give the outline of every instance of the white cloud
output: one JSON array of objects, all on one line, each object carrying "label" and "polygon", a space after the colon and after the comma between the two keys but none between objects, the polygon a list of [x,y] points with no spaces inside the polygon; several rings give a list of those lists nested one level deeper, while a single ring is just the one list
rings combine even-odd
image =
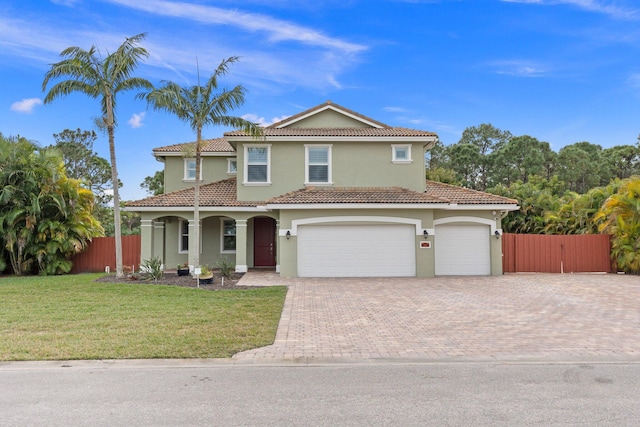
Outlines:
[{"label": "white cloud", "polygon": [[635,88],[639,88],[640,90],[640,73],[636,73],[629,76],[628,81],[629,85]]},{"label": "white cloud", "polygon": [[264,127],[283,120],[291,116],[286,115],[278,117],[273,117],[270,121],[253,113],[250,113],[240,116],[244,119],[257,124]]},{"label": "white cloud", "polygon": [[142,112],[138,114],[134,113],[132,117],[128,120],[128,124],[133,128],[139,128],[143,126],[142,122],[146,114],[146,112]]},{"label": "white cloud", "polygon": [[495,68],[495,73],[520,77],[542,77],[547,74],[548,70],[546,67],[533,61],[523,60],[498,60],[500,61],[495,61],[488,64],[491,68]]},{"label": "white cloud", "polygon": [[591,12],[600,13],[605,14],[617,19],[632,20],[640,19],[640,9],[622,6],[619,5],[620,2],[605,1],[599,0],[500,0],[504,2],[529,4],[550,5],[566,4],[575,6]]},{"label": "white cloud", "polygon": [[282,20],[276,19],[266,15],[238,11],[237,9],[225,9],[217,7],[178,2],[151,0],[109,0],[110,2],[157,15],[167,16],[186,19],[207,24],[233,26],[248,32],[263,32],[267,34],[269,40],[276,42],[285,41],[295,41],[304,44],[318,46],[329,49],[334,49],[347,53],[355,53],[368,49],[363,45],[352,43],[328,36],[318,31]]},{"label": "white cloud", "polygon": [[51,2],[58,5],[67,6],[72,6],[76,4],[80,0],[51,0]]},{"label": "white cloud", "polygon": [[31,114],[36,106],[43,103],[40,98],[29,98],[16,102],[11,105],[10,110],[22,113]]},{"label": "white cloud", "polygon": [[387,107],[384,107],[383,110],[388,112],[399,113],[404,113],[409,111],[405,109],[406,108],[391,106]]}]

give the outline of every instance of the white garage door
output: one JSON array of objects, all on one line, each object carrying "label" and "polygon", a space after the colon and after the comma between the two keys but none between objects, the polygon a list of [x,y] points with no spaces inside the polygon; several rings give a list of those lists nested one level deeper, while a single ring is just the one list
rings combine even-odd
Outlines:
[{"label": "white garage door", "polygon": [[488,225],[464,224],[446,224],[436,226],[434,239],[435,263],[435,275],[490,275],[490,230]]},{"label": "white garage door", "polygon": [[416,276],[415,258],[415,227],[406,225],[306,225],[298,227],[298,276],[303,277],[383,277]]}]

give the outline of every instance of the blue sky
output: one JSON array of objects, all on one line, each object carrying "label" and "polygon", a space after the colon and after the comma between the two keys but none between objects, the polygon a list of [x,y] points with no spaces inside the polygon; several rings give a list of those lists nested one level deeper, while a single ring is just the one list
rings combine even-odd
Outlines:
[{"label": "blue sky", "polygon": [[[68,128],[93,129],[93,118],[99,115],[99,102],[78,94],[43,105],[42,79],[50,64],[59,60],[59,53],[69,45],[113,51],[126,37],[143,32],[149,33],[143,45],[152,54],[137,73],[156,84],[167,79],[186,86],[197,83],[196,60],[205,79],[226,56],[242,57],[222,82],[223,86],[244,85],[248,91],[245,105],[235,112],[264,125],[329,100],[388,124],[437,132],[446,145],[457,142],[465,128],[486,122],[517,135],[530,135],[550,143],[555,151],[566,145],[585,140],[605,147],[635,144],[640,128],[640,5],[634,0],[433,0],[183,0],[26,0],[19,2],[0,2],[0,131],[5,135],[21,135],[46,146],[53,143],[52,135]],[[121,194],[126,201],[146,196],[139,183],[163,166],[151,157],[151,148],[195,139],[190,128],[170,115],[150,110],[130,92],[118,98],[116,141],[119,175],[124,184]],[[108,158],[107,136],[101,134],[95,148],[101,156]],[[205,128],[204,137],[220,137],[226,128]]]}]

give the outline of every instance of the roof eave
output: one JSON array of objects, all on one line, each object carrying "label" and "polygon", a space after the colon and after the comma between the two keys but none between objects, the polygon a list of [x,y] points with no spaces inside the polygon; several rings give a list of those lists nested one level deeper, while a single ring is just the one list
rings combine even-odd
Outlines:
[{"label": "roof eave", "polygon": [[[366,143],[379,142],[422,142],[428,144],[435,144],[438,138],[437,136],[410,136],[405,136],[264,136],[264,142],[316,142],[339,141],[368,142]],[[248,136],[226,136],[230,143],[239,142],[256,142],[255,138]]]},{"label": "roof eave", "polygon": [[433,209],[442,208],[443,204],[435,203],[267,203],[266,208],[273,210],[289,210],[302,209],[306,210],[313,209]]},{"label": "roof eave", "polygon": [[[264,206],[236,206],[238,207],[230,206],[199,206],[199,212],[268,212],[269,210]],[[193,212],[193,205],[189,206],[170,206],[161,207],[157,206],[151,207],[126,207],[122,210],[130,212]]]}]

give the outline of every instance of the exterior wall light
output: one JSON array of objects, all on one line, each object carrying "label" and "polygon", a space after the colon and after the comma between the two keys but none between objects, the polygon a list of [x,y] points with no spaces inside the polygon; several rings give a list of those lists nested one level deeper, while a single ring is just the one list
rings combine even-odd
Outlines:
[{"label": "exterior wall light", "polygon": [[289,240],[291,236],[291,232],[288,230],[287,229],[286,235],[286,239]]},{"label": "exterior wall light", "polygon": [[500,238],[500,232],[497,230],[496,229],[494,233],[496,237],[496,239],[498,239]]},{"label": "exterior wall light", "polygon": [[425,228],[423,231],[423,235],[425,240],[427,239],[429,233],[428,232]]}]

